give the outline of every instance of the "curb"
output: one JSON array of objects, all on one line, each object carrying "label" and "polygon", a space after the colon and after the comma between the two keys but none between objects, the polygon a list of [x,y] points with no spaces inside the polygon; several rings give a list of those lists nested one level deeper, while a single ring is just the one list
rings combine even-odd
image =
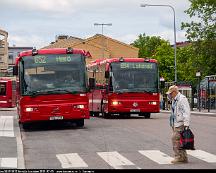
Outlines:
[{"label": "curb", "polygon": [[18,160],[17,164],[17,168],[20,169],[25,169],[24,153],[23,149],[23,145],[21,137],[21,134],[18,121],[17,117],[15,117],[16,124],[15,128],[16,134],[17,150],[17,160]]},{"label": "curb", "polygon": [[[216,112],[203,112],[191,111],[191,114],[195,115],[204,116],[209,116],[216,117]],[[166,110],[162,110],[159,112],[164,113],[171,113],[171,111]]]}]

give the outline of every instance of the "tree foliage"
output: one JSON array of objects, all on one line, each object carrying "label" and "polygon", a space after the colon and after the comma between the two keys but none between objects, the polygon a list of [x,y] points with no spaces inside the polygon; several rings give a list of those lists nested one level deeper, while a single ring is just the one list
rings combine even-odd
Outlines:
[{"label": "tree foliage", "polygon": [[135,40],[131,45],[135,46],[135,47],[139,48],[139,57],[152,57],[155,53],[156,48],[163,43],[165,42],[167,42],[159,37],[153,36],[146,36],[146,34],[145,33],[138,35],[138,39]]},{"label": "tree foliage", "polygon": [[[200,70],[202,77],[209,75],[216,75],[216,11],[216,0],[189,0],[191,3],[190,7],[185,12],[192,18],[197,19],[189,23],[182,23],[182,29],[186,29],[186,38],[190,41],[191,45],[184,47],[178,47],[176,56],[177,64],[177,78],[178,82],[192,82],[194,87],[197,83],[196,72]],[[164,77],[166,81],[174,81],[174,50],[171,46],[168,41],[164,40],[159,37],[151,37],[144,34],[140,34],[138,38],[132,45],[139,48],[139,57],[152,57],[158,60],[159,66],[160,76]]]},{"label": "tree foliage", "polygon": [[195,56],[193,57],[192,61],[194,61],[194,67],[197,71],[201,71],[202,76],[211,75],[216,74],[216,20],[216,1],[214,0],[189,0],[191,3],[190,8],[185,11],[191,18],[195,18],[195,17],[199,20],[195,21],[197,22],[193,21],[190,23],[182,23],[182,29],[186,29],[186,35],[189,40],[193,43],[193,47],[195,52]]},{"label": "tree foliage", "polygon": [[167,81],[174,81],[174,51],[170,44],[168,42],[164,42],[164,43],[157,47],[155,56],[154,58],[158,60],[159,64],[159,70],[160,76],[164,78],[166,82]]},{"label": "tree foliage", "polygon": [[174,51],[169,42],[159,37],[153,36],[146,36],[145,32],[144,34],[140,34],[136,40],[130,45],[132,45],[138,48],[139,48],[139,57],[150,57],[158,60],[159,64],[159,68],[160,76],[165,78],[166,81],[174,81]]},{"label": "tree foliage", "polygon": [[182,28],[184,29],[188,29],[186,30],[187,34],[187,38],[191,41],[206,40],[215,40],[216,38],[216,1],[214,0],[189,0],[191,3],[190,8],[184,11],[192,18],[193,17],[195,17],[199,20],[195,21],[197,22],[193,21],[190,23],[182,23]]}]

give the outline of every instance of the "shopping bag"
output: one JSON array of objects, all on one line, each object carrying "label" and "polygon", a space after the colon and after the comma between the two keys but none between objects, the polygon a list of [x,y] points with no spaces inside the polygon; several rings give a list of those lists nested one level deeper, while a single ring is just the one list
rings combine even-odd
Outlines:
[{"label": "shopping bag", "polygon": [[186,128],[188,129],[184,129],[181,133],[180,131],[180,149],[195,150],[194,143],[194,135],[192,131],[190,130],[192,129]]}]

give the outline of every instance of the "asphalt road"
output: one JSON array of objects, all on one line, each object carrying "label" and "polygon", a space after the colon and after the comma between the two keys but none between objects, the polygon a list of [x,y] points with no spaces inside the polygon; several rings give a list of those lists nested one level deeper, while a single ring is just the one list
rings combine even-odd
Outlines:
[{"label": "asphalt road", "polygon": [[[32,169],[36,168],[45,169],[109,169],[194,169],[216,169],[216,124],[216,117],[196,115],[191,115],[191,128],[195,135],[195,151],[190,152],[188,164],[170,164],[170,160],[173,155],[171,140],[171,129],[168,120],[169,114],[168,112],[153,114],[149,120],[135,115],[130,118],[118,118],[106,119],[99,117],[92,117],[88,120],[85,120],[85,124],[84,128],[78,128],[72,124],[60,122],[54,123],[37,123],[32,126],[31,130],[25,131],[18,125],[16,117],[16,111],[0,111],[0,117],[10,116],[14,116],[14,137],[0,136],[0,159],[1,157],[0,168],[11,167],[5,163],[5,158],[17,158],[17,167],[19,168],[23,166],[27,169]],[[6,131],[4,128],[0,131]],[[21,134],[19,133],[20,128]]]}]

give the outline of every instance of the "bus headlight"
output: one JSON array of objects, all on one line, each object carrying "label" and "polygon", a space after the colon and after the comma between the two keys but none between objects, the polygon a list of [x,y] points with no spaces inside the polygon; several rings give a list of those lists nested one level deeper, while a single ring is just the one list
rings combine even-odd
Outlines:
[{"label": "bus headlight", "polygon": [[121,104],[121,102],[117,101],[112,101],[112,105],[116,106],[117,105]]},{"label": "bus headlight", "polygon": [[25,111],[28,112],[38,111],[38,108],[36,107],[27,107],[26,106]]},{"label": "bus headlight", "polygon": [[149,102],[150,105],[157,105],[157,102],[151,101],[153,102]]},{"label": "bus headlight", "polygon": [[80,109],[84,109],[85,107],[85,105],[81,104],[79,105],[74,105],[74,108]]},{"label": "bus headlight", "polygon": [[28,107],[24,110],[27,112],[33,112],[34,110],[34,108]]}]

